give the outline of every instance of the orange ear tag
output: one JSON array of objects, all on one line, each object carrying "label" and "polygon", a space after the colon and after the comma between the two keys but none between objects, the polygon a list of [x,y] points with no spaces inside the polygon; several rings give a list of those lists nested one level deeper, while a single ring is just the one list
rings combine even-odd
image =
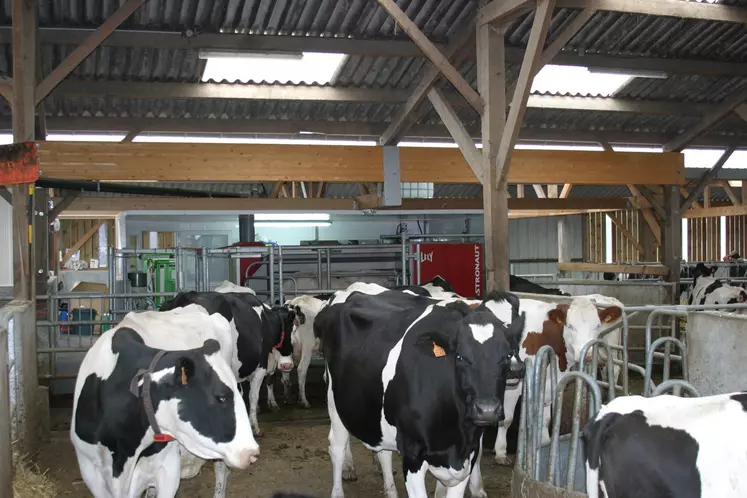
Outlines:
[{"label": "orange ear tag", "polygon": [[433,345],[433,352],[435,357],[441,357],[446,356],[446,353],[442,347],[438,345],[434,342]]}]

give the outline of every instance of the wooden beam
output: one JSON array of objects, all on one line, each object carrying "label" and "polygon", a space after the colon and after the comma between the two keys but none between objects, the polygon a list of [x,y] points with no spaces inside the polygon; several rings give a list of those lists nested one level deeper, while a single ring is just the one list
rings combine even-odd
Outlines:
[{"label": "wooden beam", "polygon": [[642,208],[641,212],[646,222],[654,236],[656,241],[657,245],[661,247],[662,239],[662,233],[660,224],[653,212],[650,208]]},{"label": "wooden beam", "polygon": [[144,4],[145,0],[128,0],[122,5],[79,46],[64,59],[36,88],[36,104],[40,103],[47,96],[69,75],[120,25]]},{"label": "wooden beam", "polygon": [[0,77],[0,95],[6,99],[9,103],[13,103],[13,82],[12,78],[6,77]]},{"label": "wooden beam", "polygon": [[[683,197],[683,199],[687,199],[689,197],[689,193],[687,190],[685,186],[680,186],[680,191]],[[693,200],[691,206],[692,207],[696,208],[700,208],[702,207],[698,201],[697,200]]]},{"label": "wooden beam", "polygon": [[534,190],[537,197],[538,198],[542,199],[547,198],[547,196],[542,185],[537,184],[533,184],[535,185],[532,185]]},{"label": "wooden beam", "polygon": [[555,0],[539,0],[537,5],[524,59],[521,68],[503,133],[500,144],[497,157],[498,168],[500,172],[499,184],[505,183],[514,148],[522,123],[533,79],[539,67],[542,50],[551,21]]},{"label": "wooden beam", "polygon": [[740,216],[747,215],[747,205],[742,204],[738,206],[720,206],[707,208],[694,209],[690,209],[682,213],[682,218],[704,218],[709,217],[732,216]]},{"label": "wooden beam", "polygon": [[729,198],[733,205],[739,205],[740,201],[733,190],[728,181],[720,181],[720,185],[723,189]]},{"label": "wooden beam", "polygon": [[709,208],[711,204],[710,200],[711,196],[711,191],[710,184],[709,184],[707,185],[706,185],[703,191],[703,207],[705,208]]},{"label": "wooden beam", "polygon": [[557,8],[593,8],[597,10],[649,15],[654,16],[662,16],[727,22],[734,23],[747,24],[747,10],[742,7],[735,7],[724,5],[693,2],[684,2],[680,0],[647,0],[643,1],[635,0],[557,0]]},{"label": "wooden beam", "polygon": [[54,222],[54,220],[58,218],[61,213],[71,206],[71,205],[80,194],[76,192],[71,192],[63,197],[55,204],[53,208],[49,213],[49,223]]},{"label": "wooden beam", "polygon": [[[314,52],[391,57],[423,57],[422,51],[410,40],[361,39],[315,36],[307,36],[219,33],[196,33],[191,37],[177,31],[167,31],[118,29],[100,44],[105,47],[151,48],[181,50],[218,50],[270,52]],[[671,74],[697,74],[714,77],[727,76],[747,77],[747,70],[742,63],[692,59],[648,57],[613,55],[600,55],[584,52],[578,53],[560,53],[552,60],[553,64],[625,71],[647,71]],[[40,29],[40,43],[51,45],[80,45],[93,33],[94,29],[74,27],[70,28],[44,27]],[[506,47],[506,61],[510,63],[521,63],[525,51],[520,47]],[[0,26],[0,44],[11,44],[11,30],[9,26]],[[435,43],[438,48],[446,53],[445,44]]]},{"label": "wooden beam", "polygon": [[140,134],[141,130],[137,129],[131,129],[122,140],[121,142],[124,143],[129,143],[131,142]]},{"label": "wooden beam", "polygon": [[614,213],[607,213],[607,215],[615,226],[619,229],[623,236],[632,243],[641,256],[645,255],[645,251],[642,245],[624,225]]},{"label": "wooden beam", "polygon": [[641,195],[649,204],[660,218],[660,219],[665,220],[667,215],[665,210],[662,204],[646,186],[644,185],[637,186],[628,184],[628,187],[635,196]]},{"label": "wooden beam", "polygon": [[525,187],[523,184],[519,184],[517,185],[516,186],[517,194],[517,198],[524,198],[525,192],[524,194]]},{"label": "wooden beam", "polygon": [[[13,30],[12,59],[14,80],[11,108],[12,112],[13,142],[17,143],[35,140],[35,112],[34,91],[36,80],[36,31],[38,6],[35,0],[12,0],[11,7]],[[14,299],[33,301],[36,295],[35,288],[33,248],[33,184],[20,184],[11,186],[10,191],[12,195],[12,241]],[[33,441],[22,441],[21,448],[25,444],[33,444]],[[22,435],[21,439],[26,439],[28,435]]]},{"label": "wooden beam", "polygon": [[[383,147],[344,146],[232,144],[108,143],[78,142],[38,142],[38,155],[45,178],[77,180],[124,181],[140,180],[171,181],[190,181],[275,182],[280,181],[383,182]],[[542,184],[617,185],[629,183],[684,184],[686,180],[682,154],[619,152],[613,154],[604,152],[537,150],[520,149],[513,154],[508,183]],[[401,182],[479,183],[458,149],[418,148],[400,149]],[[206,161],[221,164],[221,168],[209,168]]]},{"label": "wooden beam", "polygon": [[445,99],[442,92],[436,88],[432,88],[428,94],[429,99],[434,108],[459,148],[478,181],[482,183],[483,177],[482,152],[478,150],[461,120],[454,110]]},{"label": "wooden beam", "polygon": [[747,121],[747,104],[741,104],[735,108],[735,112],[744,120]]},{"label": "wooden beam", "polygon": [[729,114],[741,105],[747,98],[747,86],[743,86],[743,88],[732,95],[722,103],[715,106],[699,123],[667,143],[663,147],[664,151],[680,151],[687,147],[692,141],[715,126]]},{"label": "wooden beam", "polygon": [[505,23],[507,15],[507,11],[511,11],[513,15],[518,15],[531,10],[533,2],[530,0],[520,1],[515,0],[508,2],[501,0],[494,0],[479,8],[478,14],[476,20],[478,28],[487,23],[493,23],[497,24],[502,22]]},{"label": "wooden beam", "polygon": [[[347,211],[360,209],[355,204],[355,198],[320,199],[316,198],[301,199],[241,198],[236,199],[220,198],[188,198],[140,196],[123,196],[113,197],[79,196],[63,211],[65,218],[72,214],[91,213],[103,216],[124,211],[172,211],[176,212],[199,211],[290,211],[296,210]],[[507,208],[516,212],[546,213],[579,212],[627,209],[628,201],[624,198],[593,198],[547,199],[524,198],[524,199],[507,199]],[[402,206],[385,207],[394,210],[482,210],[482,200],[478,198],[466,199],[437,199],[403,199]],[[55,198],[56,206],[61,202],[62,198]],[[385,209],[384,205],[376,208]]]},{"label": "wooden beam", "polygon": [[394,0],[378,0],[379,4],[394,18],[396,22],[422,51],[431,62],[458,91],[465,99],[478,113],[482,113],[483,106],[483,102],[480,96],[461,75],[457,69],[450,64],[448,60],[432,42],[428,39],[411,19],[399,7]]},{"label": "wooden beam", "polygon": [[62,259],[62,265],[64,265],[75,253],[79,251],[82,247],[93,235],[97,233],[100,228],[107,220],[100,220],[93,226],[78,240],[75,243],[64,255]]},{"label": "wooden beam", "polygon": [[555,184],[550,184],[548,185],[547,186],[547,197],[550,198],[558,198],[558,186]]},{"label": "wooden beam", "polygon": [[586,263],[563,263],[558,265],[558,269],[562,271],[577,272],[595,272],[628,273],[640,275],[666,276],[670,273],[668,267],[657,265],[636,265],[614,264]]},{"label": "wooden beam", "polygon": [[566,183],[563,187],[559,197],[563,199],[568,198],[572,189],[573,185],[574,184]]},{"label": "wooden beam", "polygon": [[724,151],[713,167],[704,174],[701,179],[681,205],[680,210],[680,214],[683,214],[704,191],[705,189],[728,160],[736,149],[736,147],[730,147]]}]

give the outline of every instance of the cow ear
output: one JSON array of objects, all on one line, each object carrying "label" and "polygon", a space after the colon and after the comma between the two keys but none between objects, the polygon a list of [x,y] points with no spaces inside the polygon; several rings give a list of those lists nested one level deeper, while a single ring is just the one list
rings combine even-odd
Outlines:
[{"label": "cow ear", "polygon": [[616,320],[620,318],[622,314],[622,309],[618,306],[612,306],[598,311],[600,321],[603,323],[609,323]]},{"label": "cow ear", "polygon": [[549,311],[548,316],[549,320],[557,323],[561,325],[565,325],[566,321],[566,312],[564,309],[556,308]]},{"label": "cow ear", "polygon": [[185,386],[189,384],[190,380],[194,377],[195,371],[195,366],[194,362],[191,358],[185,357],[181,357],[177,363],[175,371],[175,383],[178,385]]}]

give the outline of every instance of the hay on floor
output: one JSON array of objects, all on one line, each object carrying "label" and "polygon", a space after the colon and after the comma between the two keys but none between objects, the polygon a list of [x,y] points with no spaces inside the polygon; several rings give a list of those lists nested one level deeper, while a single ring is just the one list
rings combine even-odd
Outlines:
[{"label": "hay on floor", "polygon": [[46,472],[41,472],[36,464],[32,463],[27,457],[14,453],[13,457],[14,459],[13,481],[12,483],[14,498],[53,498],[58,495],[58,490],[56,484],[50,480]]}]

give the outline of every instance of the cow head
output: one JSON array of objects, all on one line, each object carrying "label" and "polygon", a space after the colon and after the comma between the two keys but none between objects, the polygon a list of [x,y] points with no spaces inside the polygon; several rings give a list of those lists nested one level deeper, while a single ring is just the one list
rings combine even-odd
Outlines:
[{"label": "cow head", "polygon": [[164,433],[172,436],[191,453],[203,459],[222,459],[232,468],[246,469],[259,457],[259,447],[252,434],[245,404],[238,390],[238,383],[229,366],[220,354],[220,347],[217,341],[209,339],[198,349],[168,352],[155,365],[151,378],[151,393],[156,422]]},{"label": "cow head", "polygon": [[707,267],[704,263],[699,263],[691,270],[691,276],[693,279],[693,286],[695,285],[699,277],[711,277],[716,272],[717,268],[716,266],[711,267]]},{"label": "cow head", "polygon": [[271,309],[278,316],[280,323],[280,331],[275,338],[277,342],[273,346],[272,354],[277,364],[277,369],[283,372],[288,372],[292,370],[294,364],[292,354],[293,356],[292,334],[295,328],[296,319],[296,315],[294,311],[285,306],[276,306]]},{"label": "cow head", "polygon": [[467,314],[462,319],[451,324],[445,323],[433,332],[426,334],[425,339],[424,352],[436,357],[447,356],[454,366],[457,391],[466,408],[466,417],[475,424],[482,427],[496,424],[504,420],[503,401],[507,379],[512,375],[519,375],[524,365],[516,366],[512,361],[517,349],[511,346],[517,344],[524,326],[524,312],[508,327],[491,312],[483,307]]},{"label": "cow head", "polygon": [[[597,338],[604,327],[619,319],[622,314],[622,309],[618,306],[611,306],[604,309],[598,309],[590,299],[583,297],[573,298],[571,305],[560,304],[548,312],[548,319],[563,326],[563,340],[566,350],[568,363],[573,366],[579,363],[581,350],[588,342]],[[591,350],[588,351],[586,360],[591,360]]]}]

